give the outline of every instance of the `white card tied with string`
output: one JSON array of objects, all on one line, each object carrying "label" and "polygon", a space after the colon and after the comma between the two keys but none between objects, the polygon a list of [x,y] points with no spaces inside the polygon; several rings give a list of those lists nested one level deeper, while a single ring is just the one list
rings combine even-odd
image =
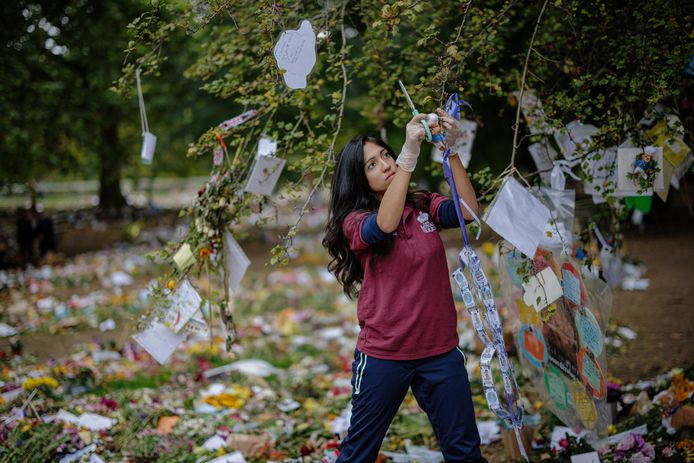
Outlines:
[{"label": "white card tied with string", "polygon": [[244,190],[249,193],[262,194],[267,196],[271,195],[276,184],[284,167],[285,163],[284,159],[275,157],[275,153],[277,148],[277,142],[261,136],[258,146],[258,153],[255,159],[254,165],[246,183]]},{"label": "white card tied with string", "polygon": [[230,232],[224,232],[225,262],[227,274],[227,282],[229,289],[232,293],[236,292],[240,286],[240,283],[250,264],[250,260],[240,246],[233,237]]},{"label": "white card tied with string", "polygon": [[139,67],[136,70],[136,80],[138,96],[138,100],[141,120],[141,127],[143,139],[141,150],[141,162],[146,165],[150,165],[152,162],[154,153],[156,146],[157,137],[149,131],[148,123],[143,95],[141,87],[140,75],[141,71]]},{"label": "white card tied with string", "polygon": [[298,30],[291,30],[283,31],[278,42],[274,48],[274,56],[280,69],[284,71],[283,76],[286,84],[293,89],[305,88],[307,84],[307,76],[310,72],[315,64],[316,60],[316,37],[309,20],[303,20]]},{"label": "white card tied with string", "polygon": [[168,328],[157,319],[154,319],[149,327],[143,331],[132,336],[134,340],[156,360],[163,365],[182,342],[185,340],[186,336],[181,333],[175,333]]},{"label": "white card tied with string", "polygon": [[519,249],[525,256],[533,257],[551,215],[547,207],[522,186],[518,181],[511,177],[506,177],[499,191],[486,212],[484,220],[495,232]]}]

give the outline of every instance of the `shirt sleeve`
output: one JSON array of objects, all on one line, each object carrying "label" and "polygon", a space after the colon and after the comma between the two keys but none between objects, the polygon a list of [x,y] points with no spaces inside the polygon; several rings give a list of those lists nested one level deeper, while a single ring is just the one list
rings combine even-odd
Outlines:
[{"label": "shirt sleeve", "polygon": [[357,253],[366,249],[372,244],[384,239],[389,236],[379,228],[376,222],[376,213],[362,212],[352,212],[347,216],[343,222],[343,232],[348,242],[351,251]]},{"label": "shirt sleeve", "polygon": [[[439,228],[459,228],[460,226],[455,209],[454,201],[442,195],[435,193],[430,193],[430,204],[429,215],[433,218],[435,225]],[[465,220],[465,224],[470,221]]]}]

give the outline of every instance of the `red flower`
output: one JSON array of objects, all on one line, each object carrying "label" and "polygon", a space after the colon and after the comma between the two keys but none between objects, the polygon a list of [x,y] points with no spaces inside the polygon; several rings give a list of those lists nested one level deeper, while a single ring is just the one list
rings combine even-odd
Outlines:
[{"label": "red flower", "polygon": [[565,449],[569,447],[569,440],[566,438],[564,438],[559,441],[560,448],[561,447]]}]

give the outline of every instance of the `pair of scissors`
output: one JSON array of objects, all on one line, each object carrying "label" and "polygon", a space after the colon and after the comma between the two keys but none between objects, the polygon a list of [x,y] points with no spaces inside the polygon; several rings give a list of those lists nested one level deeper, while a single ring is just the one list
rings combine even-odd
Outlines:
[{"label": "pair of scissors", "polygon": [[[404,94],[411,109],[412,115],[415,116],[419,114],[419,111],[417,110],[404,85],[399,79],[398,82],[401,89]],[[420,120],[425,129],[426,133],[426,137],[427,141],[432,142],[432,135],[428,123],[424,120]]]}]

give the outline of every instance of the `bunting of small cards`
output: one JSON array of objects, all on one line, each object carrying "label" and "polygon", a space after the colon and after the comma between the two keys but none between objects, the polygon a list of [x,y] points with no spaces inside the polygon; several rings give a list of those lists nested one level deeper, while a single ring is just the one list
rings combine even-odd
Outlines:
[{"label": "bunting of small cards", "polygon": [[246,185],[244,189],[246,192],[265,195],[267,196],[271,195],[283,169],[286,161],[284,159],[275,157],[277,142],[266,138],[262,137],[258,145],[258,152],[251,173],[248,178]]},{"label": "bunting of small cards", "polygon": [[307,84],[307,76],[311,71],[316,61],[316,37],[309,20],[303,20],[298,30],[287,30],[283,32],[274,48],[273,52],[279,68],[283,71],[283,77],[287,85],[293,89],[305,88]]}]

